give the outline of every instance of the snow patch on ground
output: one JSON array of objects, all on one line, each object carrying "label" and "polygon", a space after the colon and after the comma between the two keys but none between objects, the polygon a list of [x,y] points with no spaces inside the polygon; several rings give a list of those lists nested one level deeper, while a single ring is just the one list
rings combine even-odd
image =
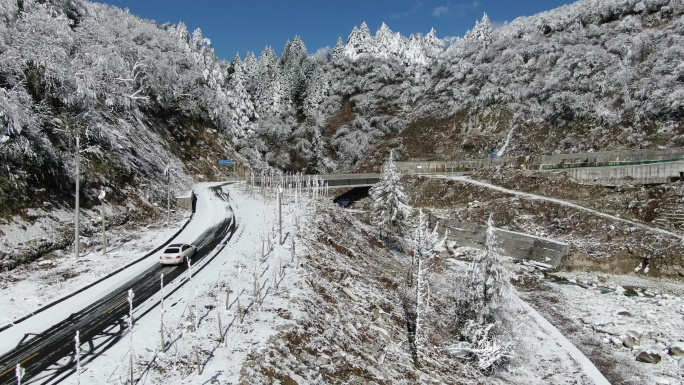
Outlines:
[{"label": "snow patch on ground", "polygon": [[[684,285],[669,281],[626,276],[606,275],[592,275],[584,273],[562,273],[558,275],[583,285],[566,284],[555,285],[559,293],[559,299],[563,304],[563,310],[566,314],[584,325],[584,332],[593,334],[611,349],[616,358],[633,362],[636,371],[646,374],[645,377],[667,379],[671,385],[684,383],[684,372],[678,365],[679,357],[668,354],[668,348],[672,343],[684,341]],[[658,353],[662,359],[658,364],[639,363],[635,360],[634,355],[644,349],[650,349]],[[623,345],[623,341],[630,331],[638,332],[637,347],[631,349]],[[636,295],[628,295],[626,289],[635,288]],[[615,289],[615,291],[603,293],[601,287]]]}]

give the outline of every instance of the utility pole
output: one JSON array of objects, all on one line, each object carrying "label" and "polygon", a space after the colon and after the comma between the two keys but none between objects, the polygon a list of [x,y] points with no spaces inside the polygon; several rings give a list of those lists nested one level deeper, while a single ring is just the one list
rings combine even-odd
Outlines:
[{"label": "utility pole", "polygon": [[101,206],[102,228],[102,242],[103,254],[105,254],[106,256],[107,250],[106,228],[105,213],[105,197],[106,193],[104,189],[105,188],[103,188],[98,196],[98,198],[101,202]]},{"label": "utility pole", "polygon": [[167,221],[166,219],[167,225],[167,229],[170,225],[170,176],[171,172],[176,170],[176,168],[171,166],[172,165],[167,165],[167,166],[164,171],[164,175],[166,176],[167,180]]},{"label": "utility pole", "polygon": [[282,231],[282,201],[283,189],[281,186],[278,191],[279,214],[279,243],[281,246],[283,242]]},{"label": "utility pole", "polygon": [[80,213],[79,215],[80,207],[80,148],[79,135],[77,131],[76,136],[76,181],[75,204],[75,246],[74,257],[78,258],[80,254],[80,241],[79,237],[80,233]]},{"label": "utility pole", "polygon": [[166,172],[167,180],[167,229],[170,225],[170,169],[167,168]]},{"label": "utility pole", "polygon": [[165,293],[164,288],[164,277],[163,272],[160,277],[161,283],[161,288],[160,293],[161,297],[160,302],[161,306],[160,307],[161,312],[160,319],[160,328],[161,346],[161,350],[162,352],[166,352],[165,340],[164,335],[164,324],[163,320],[164,316],[164,297]]}]

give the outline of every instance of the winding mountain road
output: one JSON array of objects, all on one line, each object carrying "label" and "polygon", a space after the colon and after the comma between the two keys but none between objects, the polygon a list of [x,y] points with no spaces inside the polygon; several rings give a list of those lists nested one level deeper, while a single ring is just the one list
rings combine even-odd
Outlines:
[{"label": "winding mountain road", "polygon": [[[81,310],[72,314],[63,320],[55,319],[56,323],[52,327],[34,334],[26,332],[21,328],[12,327],[4,331],[0,336],[23,333],[23,337],[15,347],[0,358],[0,384],[16,384],[16,367],[18,363],[25,371],[24,380],[41,374],[40,383],[57,383],[62,375],[76,365],[74,344],[76,331],[79,332],[82,352],[86,355],[98,355],[122,338],[126,331],[129,312],[128,294],[129,288],[134,292],[133,304],[134,308],[143,303],[160,291],[160,277],[163,273],[165,282],[170,282],[187,272],[187,265],[170,267],[154,264],[125,283]],[[237,225],[231,208],[226,212],[218,212],[213,207],[202,207],[203,211],[212,216],[220,215],[223,219],[215,220],[206,220],[206,216],[196,215],[192,220],[198,222],[186,232],[182,232],[174,241],[197,244],[197,252],[191,260],[194,266],[206,259],[210,261],[218,254],[215,250],[222,249],[235,232]],[[207,195],[197,204],[199,213],[201,201],[210,206],[212,201],[227,201],[228,197],[219,186],[206,185],[202,192]],[[33,317],[46,317],[44,313]],[[97,298],[97,290],[92,295]],[[8,337],[1,344],[7,343]]]}]

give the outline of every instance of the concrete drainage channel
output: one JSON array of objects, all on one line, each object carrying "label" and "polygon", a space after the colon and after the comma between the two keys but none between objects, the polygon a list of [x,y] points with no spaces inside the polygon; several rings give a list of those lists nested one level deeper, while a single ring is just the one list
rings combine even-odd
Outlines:
[{"label": "concrete drainage channel", "polygon": [[543,272],[544,276],[543,281],[550,284],[567,285],[572,285],[591,290],[595,290],[603,294],[614,294],[612,293],[622,294],[628,297],[645,297],[654,298],[659,294],[657,293],[642,287],[634,286],[618,286],[614,287],[602,286],[596,282],[590,281],[580,281],[557,276],[551,273]]}]

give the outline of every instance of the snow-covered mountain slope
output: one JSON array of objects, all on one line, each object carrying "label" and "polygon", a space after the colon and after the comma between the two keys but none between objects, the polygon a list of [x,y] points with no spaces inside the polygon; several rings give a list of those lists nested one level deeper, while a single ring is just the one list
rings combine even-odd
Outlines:
[{"label": "snow-covered mountain slope", "polygon": [[[6,1],[1,13],[0,46],[0,204],[3,218],[30,220],[34,215],[26,209],[50,212],[72,206],[75,177],[75,135],[81,136],[83,206],[93,208],[100,189],[106,189],[109,203],[121,212],[146,210],[144,216],[158,213],[154,206],[163,204],[166,168],[177,170],[171,179],[172,190],[186,190],[194,180],[222,175],[215,161],[222,158],[243,159],[254,169],[269,167],[312,173],[353,168],[376,171],[389,150],[395,148],[398,160],[482,157],[492,153],[508,155],[681,145],[683,135],[682,28],[684,5],[681,0],[586,0],[493,29],[486,15],[464,38],[439,38],[435,30],[426,35],[400,36],[384,25],[374,34],[364,25],[352,31],[347,42],[341,41],[330,51],[308,56],[304,42],[297,36],[287,43],[280,58],[272,48],[227,62],[217,59],[208,40],[198,29],[191,34],[184,25],[158,25],[118,9],[82,0]],[[5,267],[33,258],[40,253],[5,254]],[[68,245],[69,236],[51,244]]]},{"label": "snow-covered mountain slope", "polygon": [[[420,365],[414,365],[407,329],[411,304],[406,302],[406,290],[403,272],[410,263],[410,257],[388,250],[370,227],[351,213],[322,201],[311,200],[307,191],[297,196],[286,190],[282,207],[285,242],[279,243],[277,200],[272,192],[263,195],[234,184],[226,188],[239,223],[236,235],[211,263],[164,300],[163,320],[167,351],[160,351],[161,308],[156,297],[133,312],[137,316],[133,331],[105,353],[94,358],[82,357],[80,376],[73,372],[67,381],[93,385],[130,376],[129,362],[132,355],[134,377],[142,382],[175,384],[222,383],[360,384],[364,383],[533,384],[606,384],[592,362],[530,308],[521,306],[511,316],[520,325],[514,332],[520,339],[518,356],[496,376],[484,376],[450,354],[449,347],[456,342],[448,315],[454,310],[454,286],[467,270],[467,265],[460,261],[440,259],[430,277],[433,296],[428,322],[424,324],[429,337],[420,355]],[[226,336],[222,341],[218,330]]]},{"label": "snow-covered mountain slope", "polygon": [[[209,40],[198,30],[191,35],[183,24],[160,26],[111,7],[85,1],[4,1],[0,5],[0,183],[0,258],[4,270],[70,244],[76,179],[76,161],[80,166],[80,202],[84,217],[96,217],[101,202],[97,199],[103,189],[106,193],[105,209],[110,226],[138,220],[158,220],[166,203],[168,184],[172,196],[186,195],[195,180],[212,179],[224,174],[217,164],[220,158],[235,159],[235,152],[230,144],[227,111],[232,100],[221,87],[226,73],[225,65],[214,56]],[[94,230],[86,224],[83,236],[88,237]],[[28,230],[20,234],[12,230],[17,228]]]},{"label": "snow-covered mountain slope", "polygon": [[[464,293],[462,284],[469,263],[450,257],[470,255],[476,251],[460,247],[432,261],[428,278],[431,290],[429,310],[422,325],[427,336],[418,355],[420,364],[416,366],[411,341],[412,290],[406,286],[406,274],[412,259],[397,248],[388,248],[378,232],[356,214],[321,200],[312,200],[310,190],[285,190],[282,208],[284,242],[278,242],[278,203],[274,192],[235,184],[225,187],[238,220],[238,230],[229,243],[191,280],[182,279],[167,288],[163,316],[167,352],[160,352],[160,299],[155,297],[134,311],[137,319],[132,332],[105,353],[91,359],[84,350],[79,383],[97,384],[129,376],[129,357],[132,352],[135,377],[151,383],[188,384],[211,381],[218,383],[268,383],[273,382],[341,384],[379,382],[403,383],[496,384],[606,384],[605,375],[612,383],[645,384],[659,376],[661,383],[676,384],[677,357],[670,357],[662,347],[679,337],[677,320],[652,317],[661,313],[674,318],[681,309],[682,284],[607,276],[584,275],[577,280],[589,286],[599,281],[614,290],[607,294],[577,287],[551,289],[538,271],[525,266],[506,264],[516,272],[516,283],[525,298],[575,343],[578,349],[526,304],[511,307],[509,332],[517,341],[514,355],[509,364],[486,376],[451,352],[458,341],[454,326],[457,299]],[[658,365],[636,362],[628,349],[614,345],[629,328],[642,333],[643,348],[654,348],[665,358]],[[8,292],[41,280],[32,278],[47,273],[56,267],[46,266],[44,271],[25,271],[24,282],[5,282]],[[618,287],[643,286],[653,298],[628,299]],[[26,302],[37,303],[39,290],[24,294]],[[225,207],[204,207],[204,211],[219,215]],[[591,330],[582,330],[581,323],[591,325]],[[182,280],[186,285],[171,293]],[[68,381],[77,382],[75,372]],[[218,330],[226,334],[223,343]]]},{"label": "snow-covered mountain slope", "polygon": [[238,146],[249,159],[260,158],[275,166],[296,170],[321,170],[363,165],[365,169],[378,169],[388,147],[398,149],[399,159],[446,159],[462,157],[483,157],[489,154],[522,155],[560,151],[571,152],[618,148],[677,146],[682,140],[682,86],[681,47],[684,6],[680,0],[641,1],[637,0],[602,1],[586,0],[535,16],[518,19],[494,30],[486,15],[463,39],[438,39],[435,30],[427,35],[400,36],[384,24],[374,35],[365,24],[353,30],[345,44],[341,39],[331,51],[311,57],[303,56],[303,43],[298,37],[287,44],[280,65],[273,65],[272,52],[266,49],[258,60],[253,53],[238,63],[244,67],[246,89],[261,117],[254,136],[248,135]]},{"label": "snow-covered mountain slope", "polygon": [[428,209],[437,216],[464,226],[483,225],[491,213],[498,228],[554,239],[570,245],[570,254],[565,258],[562,268],[566,270],[587,270],[619,274],[645,274],[650,276],[680,279],[684,273],[681,256],[684,251],[679,214],[684,185],[680,182],[658,186],[623,186],[617,189],[579,184],[564,175],[518,170],[481,170],[466,178],[458,177],[452,178],[408,177],[404,179],[412,205]]}]

